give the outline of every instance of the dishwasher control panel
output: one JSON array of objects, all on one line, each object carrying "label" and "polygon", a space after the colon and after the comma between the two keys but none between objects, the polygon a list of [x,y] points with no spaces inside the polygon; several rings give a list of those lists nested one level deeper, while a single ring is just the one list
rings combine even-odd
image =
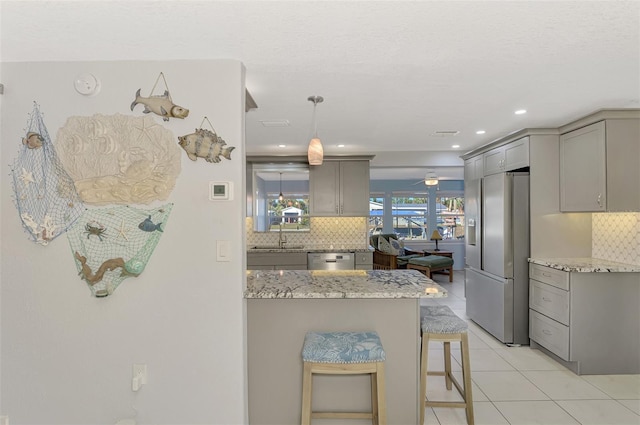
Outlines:
[{"label": "dishwasher control panel", "polygon": [[339,253],[307,253],[307,270],[353,270],[355,267],[355,254],[351,252],[343,252]]}]

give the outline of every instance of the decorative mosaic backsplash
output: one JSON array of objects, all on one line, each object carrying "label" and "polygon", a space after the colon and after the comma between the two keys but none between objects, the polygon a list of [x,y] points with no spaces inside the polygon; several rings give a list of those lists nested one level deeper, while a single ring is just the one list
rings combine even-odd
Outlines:
[{"label": "decorative mosaic backsplash", "polygon": [[[311,217],[310,222],[310,232],[284,232],[287,238],[287,245],[301,245],[308,248],[323,249],[364,249],[368,248],[367,223],[367,217]],[[246,217],[246,232],[247,248],[254,246],[278,244],[278,233],[261,233],[253,231],[253,222],[251,217]]]},{"label": "decorative mosaic backsplash", "polygon": [[602,259],[636,265],[640,265],[640,213],[594,213],[592,216],[592,257]]}]

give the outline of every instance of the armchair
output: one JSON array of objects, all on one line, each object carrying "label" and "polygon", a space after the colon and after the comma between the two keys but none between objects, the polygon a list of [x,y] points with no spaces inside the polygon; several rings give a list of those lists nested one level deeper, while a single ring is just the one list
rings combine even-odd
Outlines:
[{"label": "armchair", "polygon": [[402,269],[407,267],[408,260],[415,257],[421,257],[425,255],[424,253],[410,250],[400,247],[401,251],[397,254],[390,252],[386,252],[379,249],[379,238],[384,238],[391,245],[390,239],[397,241],[397,238],[395,234],[378,234],[370,236],[370,245],[374,248],[373,257],[373,269],[391,270],[396,269]]}]

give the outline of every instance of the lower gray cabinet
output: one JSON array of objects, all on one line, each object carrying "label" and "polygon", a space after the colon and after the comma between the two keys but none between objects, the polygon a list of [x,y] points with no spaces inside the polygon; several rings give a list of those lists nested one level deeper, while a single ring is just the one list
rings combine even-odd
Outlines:
[{"label": "lower gray cabinet", "polygon": [[532,348],[542,347],[555,356],[577,374],[640,374],[640,311],[637,306],[640,295],[640,273],[610,272],[567,272],[536,264],[530,264],[529,308],[529,332]]},{"label": "lower gray cabinet", "polygon": [[247,269],[252,270],[307,270],[307,252],[247,252]]},{"label": "lower gray cabinet", "polygon": [[373,270],[373,252],[355,252],[355,270]]}]

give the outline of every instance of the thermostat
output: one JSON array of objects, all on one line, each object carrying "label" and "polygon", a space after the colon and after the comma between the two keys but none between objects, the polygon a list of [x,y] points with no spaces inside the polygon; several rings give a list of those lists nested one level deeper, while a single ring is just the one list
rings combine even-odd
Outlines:
[{"label": "thermostat", "polygon": [[232,189],[232,182],[209,182],[209,200],[233,200],[231,193]]}]

